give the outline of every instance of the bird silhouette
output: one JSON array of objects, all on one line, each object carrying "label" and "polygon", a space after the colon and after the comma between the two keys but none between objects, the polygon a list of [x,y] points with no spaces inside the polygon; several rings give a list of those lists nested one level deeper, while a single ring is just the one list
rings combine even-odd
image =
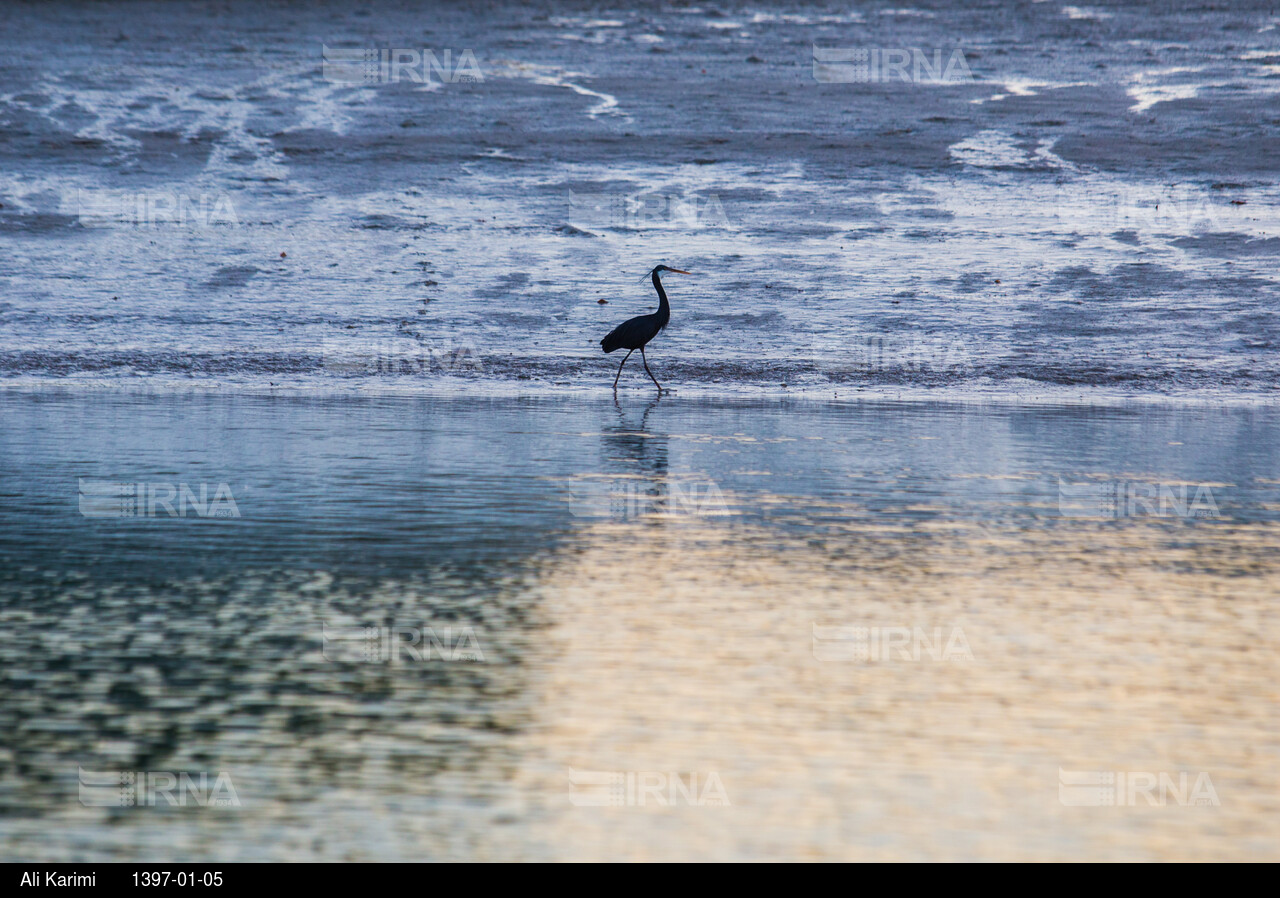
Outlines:
[{"label": "bird silhouette", "polygon": [[649,368],[644,348],[670,321],[670,308],[667,296],[659,277],[662,272],[686,274],[690,272],[658,264],[649,274],[659,297],[659,307],[656,313],[631,318],[619,325],[600,341],[605,354],[621,348],[629,350],[619,367],[613,386],[615,393],[622,369],[632,353],[638,348],[641,352],[645,369],[661,393],[663,388]]}]

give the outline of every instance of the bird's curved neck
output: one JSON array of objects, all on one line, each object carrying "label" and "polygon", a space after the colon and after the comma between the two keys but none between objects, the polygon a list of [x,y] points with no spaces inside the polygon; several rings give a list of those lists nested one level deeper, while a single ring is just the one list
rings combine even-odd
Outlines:
[{"label": "bird's curved neck", "polygon": [[667,296],[660,280],[658,271],[652,272],[652,281],[660,300],[659,304],[658,313],[659,318],[665,321],[669,319],[670,315],[670,308]]}]

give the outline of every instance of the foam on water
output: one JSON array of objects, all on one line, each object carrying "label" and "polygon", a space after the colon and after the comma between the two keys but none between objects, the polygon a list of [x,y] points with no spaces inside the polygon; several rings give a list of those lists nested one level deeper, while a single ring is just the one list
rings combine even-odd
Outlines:
[{"label": "foam on water", "polygon": [[630,122],[629,116],[621,109],[615,96],[589,89],[576,82],[592,77],[588,73],[565,70],[557,67],[516,62],[496,61],[493,73],[498,77],[521,78],[530,80],[540,85],[567,89],[581,96],[592,98],[599,101],[586,110],[587,116],[616,115]]}]

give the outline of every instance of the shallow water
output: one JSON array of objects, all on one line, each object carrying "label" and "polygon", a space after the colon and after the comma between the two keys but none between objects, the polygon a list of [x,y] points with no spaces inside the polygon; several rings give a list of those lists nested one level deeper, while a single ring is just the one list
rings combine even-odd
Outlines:
[{"label": "shallow water", "polygon": [[[0,804],[6,859],[875,858],[1269,858],[1276,840],[1275,597],[1279,499],[1274,408],[664,400],[308,398],[7,391],[0,399],[0,658]],[[81,770],[226,773],[236,805],[168,807],[163,795],[134,790],[135,806],[85,806]],[[1112,807],[1063,804],[1058,770],[1207,775],[1217,804],[1118,799]],[[1168,501],[1084,515],[1060,484],[1166,485]],[[442,643],[433,656],[367,652],[362,627],[393,628],[401,641],[432,628]],[[150,485],[225,485],[234,504],[155,504]],[[149,485],[132,505],[102,504],[100,482]],[[925,634],[905,650],[856,636],[855,629]]]}]

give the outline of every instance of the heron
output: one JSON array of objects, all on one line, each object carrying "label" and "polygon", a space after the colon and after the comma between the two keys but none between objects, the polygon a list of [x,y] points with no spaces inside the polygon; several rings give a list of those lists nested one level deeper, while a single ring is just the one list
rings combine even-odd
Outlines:
[{"label": "heron", "polygon": [[629,350],[619,367],[613,386],[615,393],[622,369],[632,353],[638,348],[641,352],[645,369],[661,393],[663,389],[648,366],[644,348],[670,321],[670,308],[667,296],[659,277],[663,271],[688,275],[692,273],[659,264],[649,273],[659,298],[659,307],[656,313],[634,317],[622,323],[601,340],[601,346],[606,354],[621,348]]}]

